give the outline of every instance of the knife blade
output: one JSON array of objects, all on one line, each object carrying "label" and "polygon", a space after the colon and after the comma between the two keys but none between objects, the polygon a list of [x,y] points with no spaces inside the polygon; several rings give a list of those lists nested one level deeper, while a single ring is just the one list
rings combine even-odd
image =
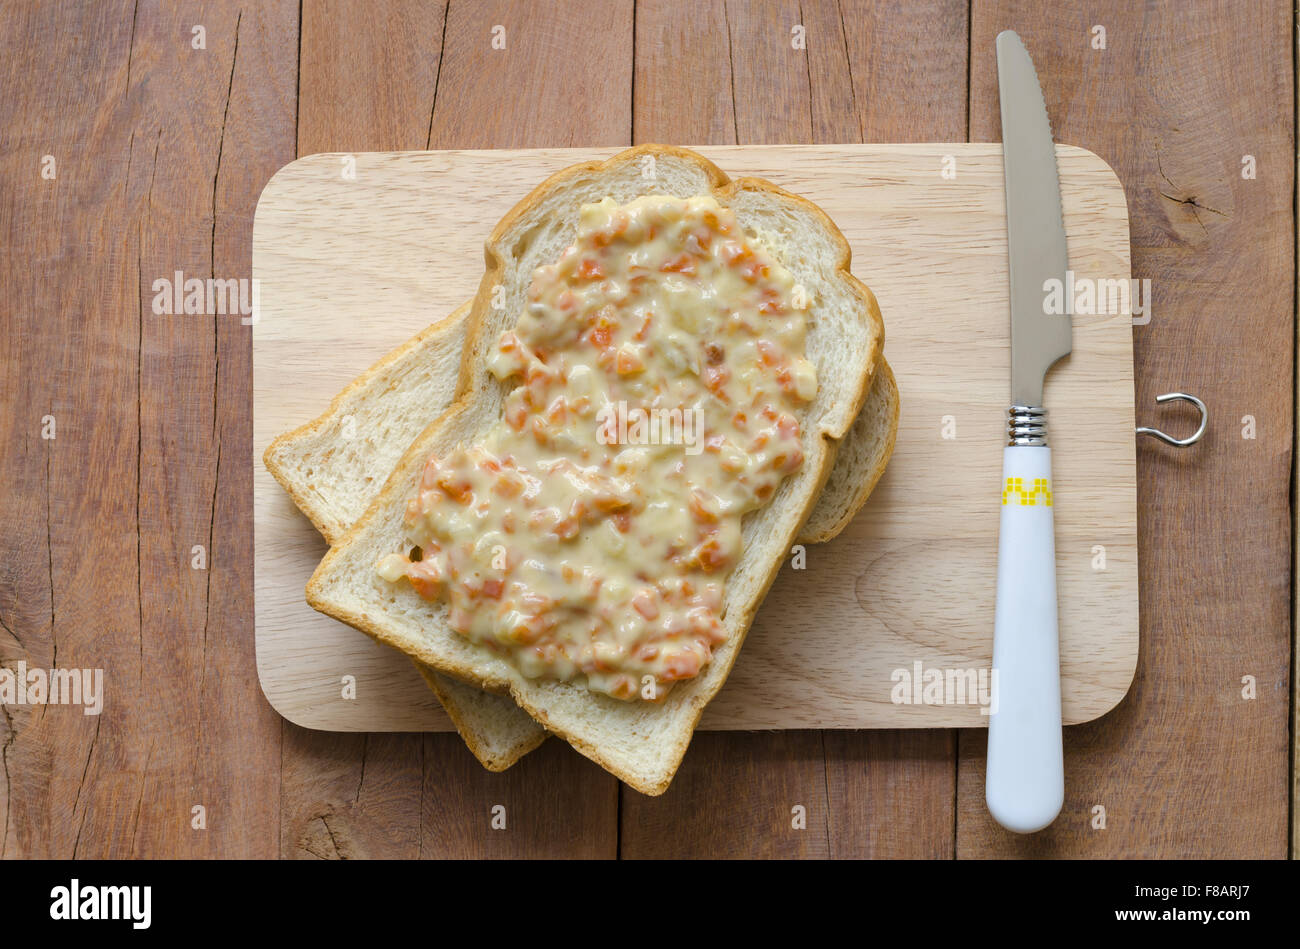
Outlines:
[{"label": "knife blade", "polygon": [[1072,332],[1070,314],[1047,314],[1044,305],[1047,280],[1066,281],[1067,251],[1052,130],[1034,65],[1018,34],[1006,30],[997,37],[999,92],[1002,121],[1008,233],[1012,345],[1011,404],[1042,407],[1043,381],[1048,368],[1071,351]]},{"label": "knife blade", "polygon": [[1060,811],[1064,794],[1052,481],[1043,392],[1044,377],[1052,365],[1071,350],[1072,330],[1069,314],[1049,314],[1045,305],[1050,280],[1066,281],[1068,261],[1054,142],[1036,71],[1018,34],[1004,30],[996,39],[1006,190],[1010,290],[1011,385],[1007,443],[1004,448],[993,653],[995,692],[989,721],[986,802],[994,818],[1011,832],[1031,833],[1049,825]]}]

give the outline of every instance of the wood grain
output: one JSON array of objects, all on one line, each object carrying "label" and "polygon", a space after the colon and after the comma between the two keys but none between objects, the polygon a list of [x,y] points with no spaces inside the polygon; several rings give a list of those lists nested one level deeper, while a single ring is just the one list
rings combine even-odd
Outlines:
[{"label": "wood grain", "polygon": [[[908,142],[965,140],[967,127],[968,8],[961,0],[940,0],[903,4],[882,4],[864,0],[840,0],[835,4],[811,4],[804,19],[811,38],[808,51],[814,141]],[[832,856],[859,858],[952,858],[955,848],[956,730],[823,731]],[[898,36],[908,36],[906,44],[893,41]]]},{"label": "wood grain", "polygon": [[[1135,687],[1118,709],[1098,722],[1066,731],[1066,805],[1049,830],[1025,839],[1006,834],[989,819],[983,803],[983,738],[972,733],[962,735],[959,785],[958,856],[1005,855],[1125,857],[1281,857],[1287,853],[1291,536],[1287,511],[1293,428],[1294,137],[1290,4],[1224,5],[1209,3],[1165,5],[1092,4],[1085,12],[1024,3],[974,3],[972,31],[972,139],[999,138],[993,37],[1003,28],[1017,28],[1035,60],[1057,139],[1091,148],[1112,162],[1124,181],[1133,221],[1133,275],[1151,280],[1155,308],[1149,325],[1134,327],[1139,419],[1182,431],[1193,423],[1180,413],[1156,410],[1154,395],[1179,389],[1198,394],[1211,408],[1211,429],[1200,446],[1181,452],[1144,439],[1139,454],[1140,562],[1143,638]],[[1091,48],[1092,25],[1106,25],[1107,50]],[[1241,178],[1244,154],[1256,156],[1258,178]],[[1243,700],[1243,676],[1255,677],[1257,698]],[[1245,415],[1255,418],[1257,438],[1242,438]],[[1106,829],[1093,828],[1095,807],[1106,810]]]},{"label": "wood grain", "polygon": [[[629,119],[632,23],[630,3],[509,4],[388,2],[303,5],[303,74],[301,88],[300,152],[561,144],[584,128],[599,141],[626,141]],[[547,857],[613,855],[617,847],[615,780],[581,770],[587,763],[564,745],[509,778],[484,772],[455,735],[400,735],[401,753],[377,761],[370,739],[353,736],[320,736],[286,723],[285,773],[294,775],[295,794],[286,797],[285,854],[348,857],[366,852],[371,838],[417,843],[410,856],[445,857],[492,850]],[[397,768],[390,779],[402,787],[403,799],[420,801],[415,810],[375,806],[358,809],[339,789],[312,783],[312,761],[327,753],[355,776]],[[507,832],[493,831],[481,818],[508,785],[517,799],[528,796],[546,804],[511,810]],[[412,685],[431,716],[449,723],[408,662],[394,674]],[[451,311],[427,299],[404,311],[419,328]],[[569,94],[575,86],[586,90],[585,107],[575,112]],[[505,49],[492,49],[493,26],[505,27]],[[582,833],[573,833],[572,814],[586,815]],[[320,544],[308,524],[304,542]],[[400,761],[422,761],[420,769],[401,767]]]},{"label": "wood grain", "polygon": [[391,0],[379,3],[359,3],[354,0],[305,0],[302,13],[301,61],[299,75],[300,102],[297,135],[298,154],[396,149],[417,149],[426,147],[442,63],[443,39],[448,3],[444,0]]},{"label": "wood grain", "polygon": [[[521,784],[481,771],[452,735],[330,736],[283,726],[283,787],[280,730],[252,680],[248,340],[244,329],[203,316],[168,325],[150,312],[150,282],[177,262],[196,275],[246,276],[252,195],[294,153],[296,111],[299,150],[626,144],[630,141],[954,141],[965,137],[967,44],[972,48],[971,137],[997,140],[991,38],[1004,25],[1018,29],[1035,55],[1059,139],[1095,149],[1120,171],[1132,212],[1135,273],[1154,278],[1155,319],[1135,329],[1140,417],[1177,428],[1189,420],[1151,405],[1154,394],[1185,385],[1211,402],[1212,432],[1197,456],[1143,443],[1140,456],[1143,645],[1135,693],[1112,715],[1067,732],[1068,811],[1056,829],[1027,843],[1000,836],[982,811],[981,736],[963,735],[959,855],[1278,856],[1285,854],[1288,784],[1286,727],[1292,579],[1288,479],[1294,427],[1294,139],[1293,10],[1283,3],[1092,4],[1067,10],[975,0],[970,32],[964,3],[582,3],[302,3],[304,75],[297,77],[298,3],[117,3],[7,4],[0,42],[0,168],[9,186],[1,197],[0,432],[5,490],[0,493],[0,664],[104,667],[108,700],[98,719],[68,708],[0,706],[0,856],[297,856],[614,854],[619,820],[617,786],[557,742],[520,765]],[[623,794],[624,857],[730,853],[950,856],[953,847],[951,731],[822,732],[826,766],[816,765],[816,733],[701,734],[672,793],[656,800]],[[784,54],[794,8],[809,31],[804,76]],[[511,837],[483,826],[486,809],[505,801]],[[507,26],[509,59],[480,42],[496,23]],[[805,838],[794,837],[787,814],[810,800]],[[207,546],[208,575],[189,573],[191,544]],[[207,832],[192,831],[188,807],[209,802]],[[1096,803],[1108,806],[1107,830],[1090,831],[1085,820]],[[1109,49],[1089,49],[1091,25],[1107,26]],[[1239,178],[1243,153],[1256,155],[1258,179]],[[1258,699],[1239,699],[1244,674],[1257,677]],[[207,29],[207,50],[189,48],[191,25]],[[43,155],[56,157],[58,179],[39,177]],[[1245,414],[1256,417],[1258,438],[1239,439]],[[56,416],[58,438],[40,438],[45,414]]]},{"label": "wood grain", "polygon": [[[248,335],[235,316],[155,316],[151,282],[180,270],[191,276],[247,277],[248,226],[255,194],[275,167],[292,155],[297,5],[273,2],[245,11],[230,3],[194,8],[119,3],[10,6],[4,34],[6,181],[26,182],[5,200],[3,229],[10,237],[4,315],[8,345],[2,377],[6,443],[23,446],[6,477],[0,616],[8,631],[3,660],[104,670],[104,712],[93,718],[75,707],[5,708],[5,856],[83,857],[272,856],[276,853],[278,722],[243,667],[250,655],[251,537],[248,531],[249,471]],[[54,181],[38,175],[45,153],[57,161]],[[206,49],[191,48],[191,25],[205,27]],[[44,414],[55,417],[57,438],[40,438]],[[193,545],[204,546],[207,569],[192,569]],[[206,830],[191,825],[194,806],[206,808]]]},{"label": "wood grain", "polygon": [[507,0],[457,0],[449,5],[438,88],[428,140],[428,148],[511,148],[630,144],[631,125],[633,0],[533,0],[524,4]]}]

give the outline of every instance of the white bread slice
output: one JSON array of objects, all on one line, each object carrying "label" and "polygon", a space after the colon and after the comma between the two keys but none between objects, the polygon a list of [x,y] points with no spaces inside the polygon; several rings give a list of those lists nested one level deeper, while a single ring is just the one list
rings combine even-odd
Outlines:
[{"label": "white bread slice", "polygon": [[[467,302],[378,361],[349,384],[318,418],[276,438],[265,451],[263,463],[331,545],[338,542],[376,496],[401,455],[431,419],[437,418],[452,402],[459,377],[470,308]],[[898,388],[889,365],[883,358],[863,408],[840,444],[832,470],[811,515],[799,533],[798,543],[821,543],[836,537],[867,500],[893,452],[899,412]],[[507,696],[497,695],[441,675],[417,662],[413,663],[440,701],[471,752],[490,771],[503,771],[544,741],[547,732]]]},{"label": "white bread slice", "polygon": [[[331,549],[307,586],[309,603],[444,672],[491,689],[507,688],[525,710],[601,765],[644,793],[661,793],[670,782],[704,706],[724,682],[754,614],[830,471],[837,445],[857,416],[879,363],[884,331],[873,295],[849,273],[849,247],[832,223],[813,205],[755,178],[730,182],[715,166],[694,153],[663,146],[640,146],[604,162],[579,165],[558,173],[527,197],[495,229],[487,247],[488,269],[475,300],[458,399],[444,417],[424,431],[403,457],[377,499],[341,543]],[[791,271],[812,297],[806,354],[817,366],[820,390],[802,417],[805,465],[784,482],[770,505],[745,517],[745,551],[729,580],[724,600],[726,639],[700,677],[677,685],[661,705],[619,702],[569,683],[525,679],[511,664],[454,633],[445,623],[445,606],[420,599],[408,586],[384,582],[373,570],[377,559],[403,545],[402,510],[428,456],[477,439],[499,418],[506,388],[487,373],[484,357],[502,330],[513,324],[534,268],[557,258],[574,234],[579,206],[609,196],[622,203],[646,193],[710,194],[733,209],[742,227]],[[644,176],[646,158],[655,160],[654,176]],[[506,305],[495,309],[490,304],[499,289]]]}]

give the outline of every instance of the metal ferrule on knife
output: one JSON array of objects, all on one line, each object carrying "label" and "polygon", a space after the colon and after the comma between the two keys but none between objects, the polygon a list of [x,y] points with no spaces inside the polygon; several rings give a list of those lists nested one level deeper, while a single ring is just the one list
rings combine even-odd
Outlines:
[{"label": "metal ferrule on knife", "polygon": [[1007,446],[1047,446],[1046,409],[1042,407],[1019,405],[1013,405],[1008,409]]}]

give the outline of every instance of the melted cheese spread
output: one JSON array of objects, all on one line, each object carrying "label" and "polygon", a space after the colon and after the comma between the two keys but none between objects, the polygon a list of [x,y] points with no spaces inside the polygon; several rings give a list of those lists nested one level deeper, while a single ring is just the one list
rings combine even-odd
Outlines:
[{"label": "melted cheese spread", "polygon": [[725,581],[742,553],[742,516],[764,505],[803,460],[797,411],[817,394],[815,367],[804,357],[805,303],[789,272],[740,232],[733,213],[713,198],[648,195],[621,206],[609,199],[582,208],[577,237],[555,263],[536,269],[517,326],[501,335],[489,365],[496,378],[517,383],[505,399],[504,416],[476,443],[429,460],[405,518],[411,551],[385,556],[376,569],[388,581],[407,580],[422,597],[447,601],[452,629],[512,661],[525,676],[580,681],[594,691],[625,699],[660,700],[675,681],[697,676],[725,637],[721,616]]}]

